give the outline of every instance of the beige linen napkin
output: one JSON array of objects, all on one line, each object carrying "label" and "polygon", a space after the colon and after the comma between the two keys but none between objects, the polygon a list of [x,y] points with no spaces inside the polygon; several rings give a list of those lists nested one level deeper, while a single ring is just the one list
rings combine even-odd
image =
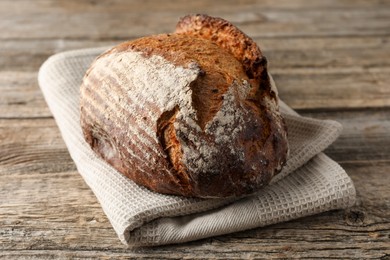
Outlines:
[{"label": "beige linen napkin", "polygon": [[119,173],[95,155],[84,140],[79,123],[79,88],[84,74],[90,64],[104,49],[100,48],[65,52],[50,57],[42,66],[39,72],[39,83],[49,107],[58,125],[64,140],[79,172],[96,196],[121,241],[129,245],[157,245],[184,242],[263,226],[335,209],[347,208],[355,202],[355,190],[350,178],[340,166],[321,152],[337,138],[341,131],[341,125],[335,121],[313,119],[301,117],[281,101],[281,109],[288,125],[290,153],[286,167],[269,186],[250,196],[238,200],[228,199],[198,199],[158,194],[139,186]]}]

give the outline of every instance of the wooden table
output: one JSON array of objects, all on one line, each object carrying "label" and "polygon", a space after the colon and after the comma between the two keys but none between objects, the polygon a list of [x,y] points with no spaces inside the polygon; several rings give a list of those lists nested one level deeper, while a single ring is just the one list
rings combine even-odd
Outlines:
[{"label": "wooden table", "polygon": [[[116,259],[149,257],[154,258],[218,258],[222,259],[241,258],[378,258],[389,259],[390,255],[390,1],[371,0],[289,1],[255,1],[251,0],[233,1],[109,1],[1,0],[0,5],[0,258],[4,259],[33,257],[37,259],[66,258],[93,258]],[[37,78],[38,68],[46,58],[55,53],[72,49],[112,45],[125,40],[141,36],[172,31],[178,18],[186,14],[196,12],[219,16],[231,21],[257,41],[270,61],[270,70],[273,74],[282,99],[304,116],[337,120],[344,125],[343,135],[325,152],[344,167],[355,183],[358,196],[357,205],[350,209],[329,212],[285,223],[179,245],[150,248],[127,248],[121,244],[93,194],[78,173],[68,153],[57,127],[38,87]]]}]

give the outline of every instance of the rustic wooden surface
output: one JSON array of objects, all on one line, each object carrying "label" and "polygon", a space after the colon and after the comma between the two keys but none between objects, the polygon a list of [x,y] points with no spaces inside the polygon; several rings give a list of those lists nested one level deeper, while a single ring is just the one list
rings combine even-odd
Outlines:
[{"label": "rustic wooden surface", "polygon": [[[362,258],[390,259],[390,1],[379,0],[277,1],[138,1],[113,0],[109,1],[1,0],[0,8],[0,259],[100,258],[109,259],[143,258],[166,259],[199,258],[240,259],[269,258]],[[128,248],[121,244],[95,198],[78,173],[68,153],[37,84],[37,72],[40,65],[48,56],[64,50],[111,45],[129,39],[149,34],[171,32],[178,18],[188,13],[207,13],[229,19],[258,42],[267,56],[282,99],[302,114],[316,118],[337,120],[345,126],[342,135],[325,153],[342,165],[354,181],[358,195],[357,204],[350,209],[329,212],[306,218],[243,232],[201,240],[185,244],[151,248]]]}]

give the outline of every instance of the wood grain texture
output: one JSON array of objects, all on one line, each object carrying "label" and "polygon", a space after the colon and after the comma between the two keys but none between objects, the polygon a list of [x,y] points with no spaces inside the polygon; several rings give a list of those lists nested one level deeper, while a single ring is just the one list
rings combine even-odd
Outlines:
[{"label": "wood grain texture", "polygon": [[[0,231],[1,250],[4,257],[33,255],[37,258],[44,257],[48,258],[53,254],[64,257],[73,257],[104,256],[114,259],[120,256],[145,257],[175,259],[186,257],[221,258],[241,258],[246,255],[253,257],[322,257],[332,256],[338,258],[345,256],[361,258],[368,257],[382,257],[390,253],[387,246],[390,233],[389,212],[389,202],[385,197],[389,183],[383,182],[387,175],[388,163],[377,166],[364,165],[356,166],[345,166],[358,188],[359,200],[358,205],[347,211],[334,211],[303,219],[238,233],[179,245],[151,248],[135,248],[128,250],[120,244],[93,195],[76,172],[56,173],[42,177],[36,174],[31,174],[26,177],[5,180],[3,175],[1,179],[2,186],[7,181],[6,187],[0,196],[7,199],[9,203],[3,203],[0,218],[4,218]],[[359,181],[364,174],[370,181]],[[50,191],[56,189],[56,196]],[[29,202],[21,203],[22,198]],[[36,194],[32,199],[30,194]]]},{"label": "wood grain texture", "polygon": [[[167,1],[162,4],[156,1],[128,1],[120,0],[104,1],[0,0],[0,229],[0,259],[102,258],[107,259],[151,258],[180,259],[186,258],[211,259],[327,258],[390,259],[390,81],[390,1],[375,0],[309,1],[305,0],[257,1],[250,0],[230,1]],[[343,124],[344,129],[339,139],[326,150],[327,154],[342,165],[354,181],[358,195],[358,202],[353,208],[342,211],[334,211],[271,226],[183,244],[152,248],[126,248],[121,244],[93,194],[77,172],[42,96],[36,78],[39,66],[48,57],[57,52],[72,49],[113,45],[122,41],[145,35],[172,31],[179,17],[196,12],[206,12],[232,21],[259,43],[270,62],[270,68],[283,99],[303,115],[316,118],[337,120]]]},{"label": "wood grain texture", "polygon": [[[295,37],[294,38],[286,37],[282,39],[276,38],[253,37],[259,45],[269,60],[269,64],[272,69],[299,68],[328,69],[351,67],[355,68],[390,67],[390,36],[384,36],[328,37]],[[112,46],[124,41],[134,39],[133,37],[126,35],[121,39],[117,40],[59,39],[28,39],[24,40],[12,39],[5,39],[0,42],[0,53],[2,57],[0,61],[0,70],[13,70],[34,71],[38,69],[42,62],[51,55],[58,52],[75,49],[108,46]],[[148,35],[146,31],[144,35]],[[34,48],[34,52],[30,51]]]},{"label": "wood grain texture", "polygon": [[0,118],[34,118],[51,117],[51,114],[44,100],[42,93],[38,87],[37,72],[11,71],[0,71],[0,91],[1,95],[0,102],[0,110],[1,108]]},{"label": "wood grain texture", "polygon": [[46,173],[51,172],[75,170],[75,167],[64,144],[57,127],[53,119],[35,119],[24,119],[0,120],[0,161],[1,165],[0,170],[0,175],[10,175],[11,179],[16,174],[27,174],[31,172]]},{"label": "wood grain texture", "polygon": [[[178,17],[190,13],[206,12],[210,15],[223,17],[237,25],[244,31],[254,37],[258,36],[265,37],[330,36],[387,35],[390,22],[390,11],[384,3],[378,1],[376,5],[356,5],[351,3],[342,7],[334,8],[331,2],[322,5],[302,8],[286,9],[281,6],[272,8],[270,2],[268,7],[262,5],[260,1],[242,1],[240,5],[233,1],[225,2],[215,2],[203,1],[185,5],[179,1],[173,1],[169,4],[158,6],[152,1],[145,5],[139,4],[142,2],[132,1],[127,4],[123,1],[119,1],[115,4],[103,4],[97,1],[85,1],[81,3],[74,1],[69,2],[63,1],[34,1],[34,4],[27,1],[14,1],[6,0],[0,7],[2,18],[0,22],[1,39],[52,39],[56,38],[77,39],[104,39],[121,38],[125,36],[139,37],[148,34],[153,34],[172,31]],[[9,24],[13,24],[13,30],[6,29]],[[150,21],[159,21],[154,24]],[[19,6],[23,6],[22,12]]]},{"label": "wood grain texture", "polygon": [[343,164],[370,163],[374,165],[377,163],[386,162],[390,161],[390,109],[379,108],[381,109],[365,109],[350,111],[316,112],[302,111],[303,115],[320,119],[335,119],[343,125],[343,130],[341,135],[325,152],[337,161]]}]

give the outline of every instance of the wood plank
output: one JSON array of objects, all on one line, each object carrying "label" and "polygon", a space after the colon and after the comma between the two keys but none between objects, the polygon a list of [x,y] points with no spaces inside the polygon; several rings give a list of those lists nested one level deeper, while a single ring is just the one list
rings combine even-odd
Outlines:
[{"label": "wood plank", "polygon": [[122,41],[103,41],[81,40],[68,40],[59,39],[55,40],[4,40],[0,41],[0,54],[2,58],[0,61],[0,71],[21,71],[25,72],[30,71],[37,71],[44,61],[50,56],[56,53],[70,50],[86,48],[92,48],[106,46],[113,46],[120,43]]},{"label": "wood plank", "polygon": [[342,69],[349,68],[356,68],[389,67],[390,53],[390,37],[384,36],[382,37],[344,37],[334,38],[330,37],[312,38],[292,38],[280,39],[256,38],[256,40],[261,47],[269,61],[271,71],[274,69],[299,68],[310,68],[333,69],[338,68]]},{"label": "wood plank", "polygon": [[9,72],[0,71],[0,91],[1,95],[0,102],[0,118],[13,118],[17,117],[22,118],[31,117],[51,117],[51,114],[42,95],[41,91],[38,86],[37,76],[37,72],[21,72],[7,71]]},{"label": "wood plank", "polygon": [[[205,3],[194,6],[190,5],[183,5],[185,10],[176,11],[162,5],[163,10],[156,12],[145,11],[140,4],[132,4],[123,6],[119,4],[112,8],[101,6],[95,2],[89,3],[86,8],[84,4],[80,5],[73,2],[70,6],[61,2],[57,5],[50,2],[41,2],[41,8],[19,9],[23,4],[18,1],[6,1],[0,10],[4,10],[0,22],[0,39],[54,39],[58,38],[73,39],[114,39],[126,37],[138,37],[148,34],[153,34],[172,31],[179,17],[187,13],[207,12],[211,15],[222,17],[231,21],[252,37],[292,37],[378,35],[389,35],[390,27],[390,7],[378,8],[374,6],[334,8],[330,4],[320,8],[287,10],[270,8],[264,10],[257,2],[247,5],[225,4],[221,2],[210,5]],[[10,24],[14,25],[12,30],[7,30]]]},{"label": "wood plank", "polygon": [[[376,36],[374,37],[338,37],[288,38],[281,39],[256,37],[255,39],[268,58],[271,70],[275,69],[296,68],[340,68],[351,67],[355,68],[390,67],[390,36]],[[18,71],[23,70],[37,70],[42,63],[51,55],[58,52],[75,49],[108,46],[112,46],[130,38],[126,38],[121,40],[103,40],[99,41],[89,40],[66,40],[62,39],[52,40],[6,40],[0,41],[0,55],[3,57],[0,60],[0,70],[14,70]]]},{"label": "wood plank", "polygon": [[325,111],[321,112],[316,111],[312,112],[306,111],[299,111],[302,115],[322,119],[332,119],[340,122],[343,126],[343,130],[341,136],[325,151],[328,155],[337,161],[344,164],[353,164],[365,162],[373,164],[384,162],[389,162],[390,158],[390,110],[382,108],[380,109],[361,109],[354,111],[334,111],[330,113]]},{"label": "wood plank", "polygon": [[0,175],[11,175],[11,179],[16,173],[27,174],[31,172],[36,172],[41,173],[74,171],[76,168],[68,153],[59,131],[53,119],[38,119],[34,120],[30,119],[14,120],[0,120]]},{"label": "wood plank", "polygon": [[44,0],[36,0],[32,2],[28,0],[2,0],[0,3],[0,11],[7,12],[21,13],[32,12],[64,11],[72,13],[76,10],[86,11],[98,11],[103,12],[107,11],[114,12],[121,12],[124,10],[136,10],[140,12],[158,12],[170,10],[182,13],[190,9],[195,13],[206,9],[211,10],[222,10],[227,11],[236,10],[233,8],[245,8],[250,10],[255,7],[267,10],[269,9],[296,10],[319,9],[317,10],[348,8],[352,6],[356,8],[385,8],[390,6],[389,2],[381,0],[338,0],[318,1],[296,0],[292,1],[288,0],[281,0],[277,1],[269,0],[258,1],[248,0],[241,0],[238,2],[235,0],[216,0],[212,2],[205,0],[194,1],[183,4],[181,0],[172,0],[161,5],[156,0],[147,0],[141,1],[135,0],[131,1],[115,0],[108,2],[101,1],[75,0],[60,1]]},{"label": "wood plank", "polygon": [[61,172],[50,174],[41,174],[30,171],[27,175],[0,175],[1,191],[1,209],[0,213],[1,229],[1,243],[0,250],[20,249],[61,248],[71,247],[81,249],[85,247],[93,248],[96,240],[96,246],[104,247],[110,243],[120,245],[120,242],[115,240],[115,234],[94,196],[77,172]]},{"label": "wood plank", "polygon": [[279,93],[280,98],[292,107],[296,109],[308,109],[351,108],[388,107],[390,104],[390,79],[388,76],[390,73],[390,67],[382,68],[368,68],[326,69],[278,69],[272,70],[273,74]]},{"label": "wood plank", "polygon": [[316,257],[382,257],[389,253],[390,217],[390,205],[387,199],[389,182],[388,171],[389,163],[374,165],[368,163],[359,166],[346,164],[345,167],[355,183],[359,195],[357,205],[348,210],[333,211],[302,219],[237,233],[183,244],[152,248],[138,248],[128,249],[119,242],[93,195],[78,175],[74,172],[48,174],[44,175],[31,173],[27,175],[0,175],[0,185],[5,188],[0,190],[1,203],[0,220],[0,248],[3,256],[12,257],[31,255],[37,258],[45,256],[78,257],[98,256],[116,258],[122,256],[176,259],[186,257],[201,257],[205,258],[216,256],[226,259],[248,257]]}]

